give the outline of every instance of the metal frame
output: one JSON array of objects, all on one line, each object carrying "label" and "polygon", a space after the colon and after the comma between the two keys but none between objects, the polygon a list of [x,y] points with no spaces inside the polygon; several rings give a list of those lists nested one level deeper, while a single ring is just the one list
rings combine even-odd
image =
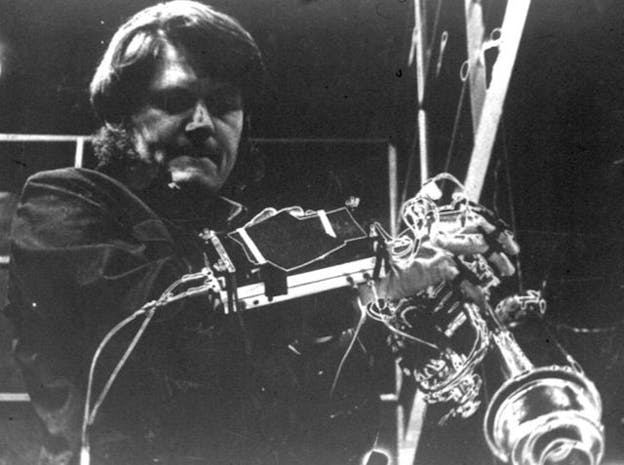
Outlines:
[{"label": "metal frame", "polygon": [[[252,138],[253,142],[258,144],[269,143],[291,144],[295,143],[358,144],[387,144],[388,178],[389,189],[388,196],[389,222],[392,234],[396,234],[396,221],[399,204],[397,164],[397,154],[396,147],[386,139],[380,138]],[[84,166],[84,146],[86,142],[91,142],[92,137],[87,135],[55,135],[33,134],[0,133],[0,142],[21,143],[45,143],[72,142],[76,143],[73,166],[78,167]]]}]

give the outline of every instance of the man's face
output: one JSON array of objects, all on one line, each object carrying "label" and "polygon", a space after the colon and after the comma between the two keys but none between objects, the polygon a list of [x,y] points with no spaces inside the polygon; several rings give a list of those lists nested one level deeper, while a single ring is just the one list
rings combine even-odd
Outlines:
[{"label": "man's face", "polygon": [[141,159],[156,171],[168,169],[174,182],[181,186],[187,185],[213,195],[223,186],[235,164],[243,127],[243,106],[241,90],[232,84],[198,73],[185,52],[168,44],[164,50],[148,88],[143,102],[131,116],[137,150]]}]

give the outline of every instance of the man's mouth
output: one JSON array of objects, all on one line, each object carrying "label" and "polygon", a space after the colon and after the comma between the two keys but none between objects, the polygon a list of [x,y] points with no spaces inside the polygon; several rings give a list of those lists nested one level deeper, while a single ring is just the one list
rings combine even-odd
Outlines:
[{"label": "man's mouth", "polygon": [[223,154],[220,152],[210,152],[205,155],[202,156],[209,159],[217,166],[220,166],[223,159]]},{"label": "man's mouth", "polygon": [[198,148],[194,150],[186,150],[178,154],[176,158],[186,158],[190,160],[195,160],[200,161],[203,159],[207,159],[211,161],[216,167],[220,166],[223,159],[223,153],[218,150],[209,150]]}]

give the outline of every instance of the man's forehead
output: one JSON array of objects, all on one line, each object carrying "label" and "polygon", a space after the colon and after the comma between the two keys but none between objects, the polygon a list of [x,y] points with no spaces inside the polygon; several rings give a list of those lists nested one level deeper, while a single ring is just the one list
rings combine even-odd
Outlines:
[{"label": "man's forehead", "polygon": [[188,53],[182,48],[170,44],[166,44],[161,51],[157,65],[150,84],[150,90],[156,91],[173,87],[183,87],[192,88],[198,91],[205,92],[216,90],[225,90],[234,91],[239,90],[236,84],[220,77],[217,77],[208,71],[209,66],[202,66]]}]

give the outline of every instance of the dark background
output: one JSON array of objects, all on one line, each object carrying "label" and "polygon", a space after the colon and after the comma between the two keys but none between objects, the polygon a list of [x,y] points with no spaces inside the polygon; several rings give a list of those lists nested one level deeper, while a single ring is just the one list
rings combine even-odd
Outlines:
[{"label": "dark background", "polygon": [[[486,183],[483,202],[513,222],[522,250],[517,286],[543,290],[549,301],[548,322],[600,386],[613,431],[621,432],[623,411],[621,326],[623,289],[622,248],[624,177],[624,3],[615,0],[533,0],[525,26]],[[407,65],[413,22],[413,4],[408,0],[221,0],[211,4],[237,17],[252,32],[264,52],[269,73],[269,87],[253,120],[253,136],[268,138],[376,138],[393,140],[399,150],[401,187],[412,193],[417,187],[418,171],[406,178],[409,157],[414,151],[416,88],[414,70]],[[0,0],[0,133],[89,134],[99,126],[88,105],[87,84],[108,41],[122,20],[153,1],[134,0]],[[280,180],[266,186],[266,199],[285,198],[285,192],[297,191],[297,201],[305,206],[319,200],[319,191],[330,205],[353,193],[366,197],[371,214],[386,218],[385,203],[374,198],[385,199],[384,144],[270,144],[259,147],[271,176]],[[467,94],[461,99],[460,65],[466,59],[463,0],[442,1],[438,31],[428,31],[433,43],[432,69],[435,64],[440,34],[444,29],[450,34],[440,74],[428,75],[426,108],[430,116],[431,160],[434,172],[444,169],[453,139],[450,168],[462,179],[473,141]],[[26,177],[36,171],[72,164],[73,144],[32,144],[0,143],[0,191],[18,193]],[[501,24],[504,1],[482,1],[488,31]],[[435,13],[434,2],[430,2],[430,20]]]}]

